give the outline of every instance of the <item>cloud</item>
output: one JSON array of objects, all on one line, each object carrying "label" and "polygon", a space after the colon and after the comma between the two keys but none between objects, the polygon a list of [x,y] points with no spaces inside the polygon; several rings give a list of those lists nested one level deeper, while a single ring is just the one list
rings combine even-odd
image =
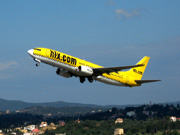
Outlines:
[{"label": "cloud", "polygon": [[140,15],[140,13],[138,9],[135,9],[131,11],[128,11],[124,9],[117,9],[116,8],[115,13],[118,18],[130,18],[136,16],[134,17],[139,17]]},{"label": "cloud", "polygon": [[11,62],[4,63],[0,62],[0,71],[4,71],[9,69],[17,65],[17,62],[13,61],[9,61]]}]

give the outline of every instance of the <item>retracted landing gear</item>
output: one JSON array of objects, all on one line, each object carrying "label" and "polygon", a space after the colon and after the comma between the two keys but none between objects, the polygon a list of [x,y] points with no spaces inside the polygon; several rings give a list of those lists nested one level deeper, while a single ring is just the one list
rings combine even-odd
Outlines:
[{"label": "retracted landing gear", "polygon": [[85,77],[80,77],[80,82],[83,83],[84,83],[85,79]]}]

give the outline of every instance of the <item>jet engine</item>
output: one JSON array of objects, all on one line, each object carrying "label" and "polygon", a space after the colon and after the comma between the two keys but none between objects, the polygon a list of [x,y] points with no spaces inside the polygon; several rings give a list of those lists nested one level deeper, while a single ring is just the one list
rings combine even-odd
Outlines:
[{"label": "jet engine", "polygon": [[80,66],[78,67],[80,76],[91,76],[93,74],[93,70],[89,67],[85,66]]},{"label": "jet engine", "polygon": [[62,76],[68,78],[72,77],[72,74],[69,72],[65,70],[62,70],[58,68],[56,72],[57,74]]}]

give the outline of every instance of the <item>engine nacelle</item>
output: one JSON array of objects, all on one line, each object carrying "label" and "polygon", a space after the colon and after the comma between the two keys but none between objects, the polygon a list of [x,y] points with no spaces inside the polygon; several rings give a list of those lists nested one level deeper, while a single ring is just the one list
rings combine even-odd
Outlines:
[{"label": "engine nacelle", "polygon": [[72,74],[67,71],[59,69],[58,68],[56,72],[59,76],[60,75],[64,77],[68,78],[72,77]]},{"label": "engine nacelle", "polygon": [[78,67],[80,76],[91,76],[93,74],[93,70],[89,67],[85,66],[80,66]]}]

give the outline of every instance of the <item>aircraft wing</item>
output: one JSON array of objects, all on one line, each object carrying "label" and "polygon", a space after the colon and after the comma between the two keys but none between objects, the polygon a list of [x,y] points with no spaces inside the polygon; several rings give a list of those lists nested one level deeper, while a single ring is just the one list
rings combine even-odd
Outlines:
[{"label": "aircraft wing", "polygon": [[139,65],[125,66],[119,67],[115,67],[101,68],[93,68],[93,71],[94,75],[98,75],[96,76],[101,75],[104,73],[107,73],[108,74],[112,72],[116,72],[126,69],[128,69],[136,67],[145,66],[142,64],[137,64]]}]

